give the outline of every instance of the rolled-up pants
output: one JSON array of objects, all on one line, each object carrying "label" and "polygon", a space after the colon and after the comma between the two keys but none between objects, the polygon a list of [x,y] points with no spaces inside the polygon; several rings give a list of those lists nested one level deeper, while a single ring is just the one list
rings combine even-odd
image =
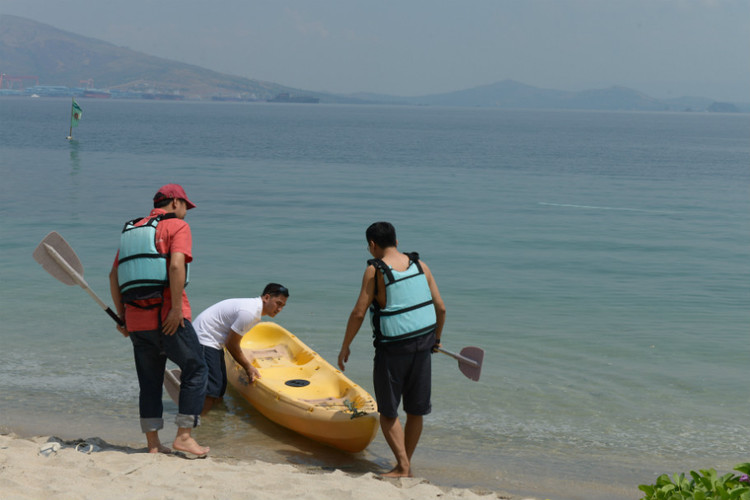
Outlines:
[{"label": "rolled-up pants", "polygon": [[168,358],[180,367],[182,373],[178,409],[175,424],[182,428],[191,428],[200,425],[200,415],[205,401],[207,382],[207,370],[198,338],[190,321],[184,320],[184,327],[179,327],[174,335],[164,335],[161,331],[129,332],[133,346],[135,363],[140,387],[139,400],[140,421],[143,433],[163,429],[163,417],[162,392],[165,366]]}]

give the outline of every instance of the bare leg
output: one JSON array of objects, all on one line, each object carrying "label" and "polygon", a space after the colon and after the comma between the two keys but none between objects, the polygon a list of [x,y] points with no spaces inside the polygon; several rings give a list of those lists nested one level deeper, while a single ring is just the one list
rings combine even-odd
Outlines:
[{"label": "bare leg", "polygon": [[381,475],[384,477],[411,477],[410,463],[405,444],[405,438],[404,431],[398,418],[391,418],[380,415],[381,430],[397,461],[396,467],[387,473]]},{"label": "bare leg", "polygon": [[206,396],[201,414],[201,416],[205,416],[213,406],[216,402],[220,400],[220,398],[215,398],[210,396]]},{"label": "bare leg", "polygon": [[146,433],[148,452],[151,453],[161,453],[170,454],[172,450],[167,447],[162,445],[158,435],[158,431],[150,431]]},{"label": "bare leg", "polygon": [[183,428],[178,428],[176,437],[173,443],[173,446],[175,450],[186,452],[194,455],[201,456],[207,455],[210,449],[209,447],[203,447],[199,445],[191,435],[191,428]]},{"label": "bare leg", "polygon": [[423,416],[419,415],[407,415],[405,426],[405,436],[404,440],[405,446],[405,450],[410,462],[422,433],[423,425]]}]

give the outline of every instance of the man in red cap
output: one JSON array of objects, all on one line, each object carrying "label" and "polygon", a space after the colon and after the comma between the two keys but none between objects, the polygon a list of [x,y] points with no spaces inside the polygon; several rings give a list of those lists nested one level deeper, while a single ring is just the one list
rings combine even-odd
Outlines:
[{"label": "man in red cap", "polygon": [[126,325],[117,329],[132,341],[140,389],[139,402],[141,428],[146,435],[149,453],[171,453],[171,449],[161,444],[158,433],[163,426],[162,388],[166,360],[170,359],[178,365],[182,371],[178,413],[175,422],[178,428],[172,448],[198,456],[205,456],[210,448],[200,446],[191,435],[192,429],[198,425],[206,393],[207,371],[196,333],[192,326],[190,305],[185,290],[189,276],[189,263],[192,259],[192,239],[189,225],[184,221],[187,211],[195,207],[179,184],[167,184],[159,189],[153,200],[153,208],[148,217],[128,221],[122,231],[120,246],[110,274],[111,294],[119,315]]}]

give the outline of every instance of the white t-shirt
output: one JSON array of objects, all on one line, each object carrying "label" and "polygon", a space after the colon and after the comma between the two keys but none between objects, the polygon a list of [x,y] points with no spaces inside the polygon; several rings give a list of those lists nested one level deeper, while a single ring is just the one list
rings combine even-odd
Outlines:
[{"label": "white t-shirt", "polygon": [[236,298],[224,300],[211,306],[199,314],[194,320],[193,325],[198,336],[200,344],[217,349],[222,349],[232,331],[243,335],[255,325],[261,321],[263,303],[260,297],[254,298]]}]

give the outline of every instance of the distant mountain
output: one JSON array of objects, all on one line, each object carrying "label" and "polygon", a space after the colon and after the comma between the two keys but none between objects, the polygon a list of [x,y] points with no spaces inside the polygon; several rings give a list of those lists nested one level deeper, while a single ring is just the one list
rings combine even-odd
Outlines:
[{"label": "distant mountain", "polygon": [[178,93],[191,97],[219,95],[238,96],[254,96],[259,99],[272,98],[281,93],[302,94],[299,90],[273,83],[223,74],[193,65],[177,62],[140,53],[99,40],[85,37],[60,30],[51,26],[16,16],[0,15],[0,75],[37,75],[40,84],[74,87],[84,86],[83,81],[91,79],[97,88]]},{"label": "distant mountain", "polygon": [[402,97],[363,93],[340,95],[296,89],[275,83],[224,74],[196,66],[147,55],[103,41],[66,32],[45,24],[16,16],[0,15],[0,75],[33,75],[39,77],[39,84],[83,87],[86,80],[92,80],[97,88],[126,91],[172,93],[191,98],[212,98],[270,100],[280,94],[315,97],[324,102],[371,104],[393,104],[541,109],[575,109],[600,110],[750,112],[750,103],[719,103],[707,98],[695,97],[661,100],[624,87],[580,91],[576,92],[544,89],[509,80],[459,91],[414,97]]},{"label": "distant mountain", "polygon": [[414,97],[400,97],[360,93],[351,96],[375,102],[395,104],[431,105],[481,107],[496,107],[512,109],[569,109],[602,110],[663,111],[715,111],[730,112],[735,111],[750,112],[750,105],[719,103],[707,98],[695,97],[686,97],[664,100],[656,99],[638,91],[623,87],[578,91],[564,91],[538,88],[511,80],[507,80],[497,83],[454,92]]}]

